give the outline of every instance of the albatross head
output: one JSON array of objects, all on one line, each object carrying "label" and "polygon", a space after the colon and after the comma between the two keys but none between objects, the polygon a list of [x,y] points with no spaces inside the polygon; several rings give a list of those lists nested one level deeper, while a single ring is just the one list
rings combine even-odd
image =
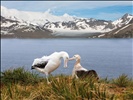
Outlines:
[{"label": "albatross head", "polygon": [[64,59],[64,68],[68,67],[67,66],[67,63],[69,59],[69,56],[67,52],[61,51],[60,53],[62,58]]},{"label": "albatross head", "polygon": [[70,60],[74,60],[75,59],[77,61],[81,59],[80,55],[77,54],[75,55],[71,58],[68,59]]}]

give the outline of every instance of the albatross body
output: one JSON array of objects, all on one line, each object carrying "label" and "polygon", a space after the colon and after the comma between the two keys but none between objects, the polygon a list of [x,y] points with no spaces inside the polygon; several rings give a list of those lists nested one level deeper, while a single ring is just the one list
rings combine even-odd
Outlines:
[{"label": "albatross body", "polygon": [[77,72],[84,71],[89,71],[87,69],[81,66],[80,61],[81,57],[79,55],[75,55],[71,58],[68,59],[70,60],[74,60],[75,59],[76,60],[72,73],[72,78],[76,77],[77,78],[78,78],[77,73]]},{"label": "albatross body", "polygon": [[52,54],[48,56],[43,56],[42,58],[38,58],[34,59],[34,61],[32,65],[31,69],[35,69],[42,73],[44,73],[46,76],[47,82],[50,83],[48,79],[48,75],[59,67],[61,63],[61,58],[65,59],[64,60],[64,67],[66,68],[67,67],[67,63],[69,58],[69,56],[67,52],[62,51],[60,52],[55,52]]},{"label": "albatross body", "polygon": [[88,77],[92,77],[93,76],[97,78],[98,80],[98,75],[96,71],[94,70],[88,70],[85,68],[81,66],[80,61],[81,57],[77,54],[78,55],[74,55],[71,59],[70,57],[69,60],[74,60],[75,59],[76,60],[72,73],[72,78],[77,77],[75,78],[79,78],[82,77],[80,78]]}]

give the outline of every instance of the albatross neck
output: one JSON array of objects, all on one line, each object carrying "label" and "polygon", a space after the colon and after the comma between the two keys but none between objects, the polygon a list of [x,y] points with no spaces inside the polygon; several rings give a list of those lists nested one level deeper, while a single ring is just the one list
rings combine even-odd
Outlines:
[{"label": "albatross neck", "polygon": [[76,63],[74,64],[76,64],[80,63],[80,59],[76,59]]},{"label": "albatross neck", "polygon": [[63,51],[59,53],[60,58],[63,58],[66,53],[67,52],[63,52]]}]

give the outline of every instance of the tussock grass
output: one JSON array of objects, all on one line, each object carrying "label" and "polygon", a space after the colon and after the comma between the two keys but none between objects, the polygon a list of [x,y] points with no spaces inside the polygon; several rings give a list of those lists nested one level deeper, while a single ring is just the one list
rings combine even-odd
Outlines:
[{"label": "tussock grass", "polygon": [[123,74],[116,79],[112,79],[112,83],[118,85],[116,86],[123,87],[132,86],[133,88],[133,82],[132,78],[128,78],[128,76],[124,74]]},{"label": "tussock grass", "polygon": [[133,80],[125,75],[123,74],[116,79],[108,80],[108,78],[102,79],[101,79],[98,81],[92,78],[86,79],[71,79],[71,76],[65,75],[50,76],[49,78],[51,82],[52,83],[48,85],[45,79],[41,77],[35,73],[32,73],[28,71],[25,71],[24,68],[16,68],[18,69],[11,70],[7,70],[1,73],[1,100],[132,100],[133,96]]},{"label": "tussock grass", "polygon": [[14,69],[10,70],[7,70],[3,72],[1,72],[1,83],[4,84],[14,84],[19,83],[23,85],[34,84],[35,84],[41,81],[41,79],[44,79],[42,78],[38,75],[39,74],[29,72],[29,71],[24,70],[24,68],[22,67]]}]

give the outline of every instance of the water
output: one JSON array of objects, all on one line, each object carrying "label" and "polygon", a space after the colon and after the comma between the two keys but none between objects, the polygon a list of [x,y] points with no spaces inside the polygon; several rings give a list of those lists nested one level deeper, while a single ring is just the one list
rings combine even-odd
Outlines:
[{"label": "water", "polygon": [[[132,60],[133,56],[132,50],[133,44],[133,39],[1,39],[1,71],[5,70],[10,68],[10,69],[19,67],[23,66],[25,69],[30,71],[32,63],[35,58],[37,58],[41,57],[45,55],[48,55],[56,51],[64,51],[68,52],[69,56],[71,57],[75,54],[79,54],[81,57],[81,62],[82,66],[88,69],[92,69],[96,70],[100,77],[116,78],[117,77],[122,74],[126,74],[130,77],[133,77],[133,64]],[[72,71],[75,61],[70,61],[68,64],[68,68],[63,68],[63,61],[59,68],[53,72],[52,73],[53,75],[58,74],[65,74],[69,75],[73,72]]]}]

